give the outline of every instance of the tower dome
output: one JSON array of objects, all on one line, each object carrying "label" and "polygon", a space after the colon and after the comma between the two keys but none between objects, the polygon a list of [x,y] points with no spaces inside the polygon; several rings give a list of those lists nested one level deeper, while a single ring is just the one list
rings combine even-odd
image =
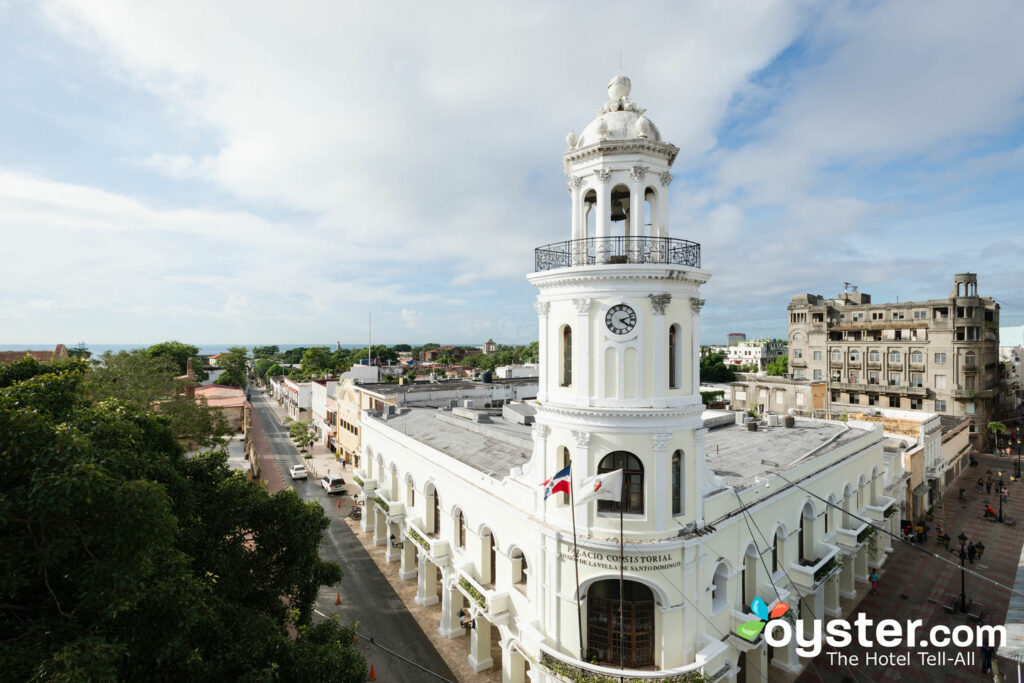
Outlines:
[{"label": "tower dome", "polygon": [[644,139],[660,142],[662,138],[656,126],[644,116],[646,110],[638,106],[629,96],[631,89],[631,81],[627,76],[619,75],[612,78],[607,87],[608,99],[600,109],[596,118],[587,125],[576,139],[575,148],[580,148],[606,140],[617,140]]}]

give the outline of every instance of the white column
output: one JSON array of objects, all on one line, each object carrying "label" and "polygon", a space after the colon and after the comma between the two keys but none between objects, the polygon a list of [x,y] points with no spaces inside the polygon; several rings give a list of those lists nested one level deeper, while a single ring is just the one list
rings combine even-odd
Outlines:
[{"label": "white column", "polygon": [[643,180],[650,167],[640,166],[633,166],[630,171],[631,186],[630,190],[631,194],[630,202],[631,212],[630,216],[631,230],[631,237],[636,238],[633,244],[638,245],[644,236],[644,189]]},{"label": "white column", "polygon": [[463,601],[462,594],[453,586],[457,578],[453,569],[445,569],[443,576],[443,585],[441,605],[441,619],[438,631],[444,638],[454,638],[462,635],[466,632],[459,623],[458,612],[462,607]]},{"label": "white column", "polygon": [[[590,473],[589,450],[589,445],[592,435],[588,432],[573,430],[572,435],[575,442],[575,447],[572,453],[571,459],[573,483],[577,486],[580,481]],[[596,509],[596,505],[586,505],[574,510],[570,509],[570,514],[576,514],[577,526],[581,525],[585,528],[589,528],[592,523],[591,511]]]},{"label": "white column", "polygon": [[512,646],[512,642],[510,641],[502,647],[502,683],[526,683],[525,660],[523,656],[517,649]]},{"label": "white column", "polygon": [[538,379],[539,383],[537,400],[543,403],[547,400],[548,384],[554,380],[553,386],[558,386],[558,380],[557,375],[559,371],[557,362],[553,366],[549,358],[549,352],[550,346],[548,334],[550,303],[538,301],[533,304],[538,314],[539,326],[539,351],[538,356],[539,366],[546,374]]},{"label": "white column", "polygon": [[387,523],[385,513],[379,509],[375,509],[374,526],[374,535],[373,539],[375,545],[382,545],[387,543]]},{"label": "white column", "polygon": [[417,593],[415,599],[415,604],[424,606],[438,603],[437,590],[437,567],[426,559],[421,555],[419,559],[419,566],[417,586]]},{"label": "white column", "polygon": [[657,234],[658,237],[669,237],[668,228],[668,187],[673,179],[673,175],[667,171],[659,174],[660,183],[662,187],[657,204]]},{"label": "white column", "polygon": [[[547,460],[547,438],[551,430],[546,424],[535,423],[532,427],[533,450],[531,460],[534,464],[531,473],[536,474],[553,471]],[[543,495],[543,487],[536,487],[535,496],[535,509],[539,511],[539,516],[546,521],[546,507]]]},{"label": "white column", "polygon": [[667,294],[656,295],[650,294],[653,316],[652,333],[652,344],[653,356],[651,366],[652,378],[651,389],[652,405],[656,408],[665,407],[667,402],[668,378],[666,365],[667,353],[672,352],[668,347],[668,341],[665,316],[666,307],[671,299],[671,295]]},{"label": "white column", "polygon": [[404,535],[404,543],[401,554],[401,559],[399,575],[402,580],[408,580],[417,577],[417,544],[408,535]]},{"label": "white column", "polygon": [[691,394],[699,396],[700,376],[700,312],[706,300],[695,298],[690,298],[692,311],[691,320],[691,345],[690,356],[692,359],[692,389]]},{"label": "white column", "polygon": [[[398,525],[393,523],[387,525],[387,529],[388,541],[386,547],[386,561],[393,562],[400,560],[401,552],[404,546],[401,536],[402,532]],[[395,546],[402,543],[400,548]],[[412,544],[411,540],[407,541]]]},{"label": "white column", "polygon": [[654,475],[652,484],[654,488],[654,516],[655,530],[661,530],[666,528],[671,510],[671,482],[670,461],[667,455],[667,449],[673,435],[669,433],[657,433],[652,435],[654,468]]},{"label": "white column", "polygon": [[590,298],[578,298],[571,300],[577,312],[577,321],[573,332],[572,375],[572,381],[575,391],[577,405],[589,405],[590,393],[589,381],[590,377],[590,362],[591,348],[589,314],[591,303]]},{"label": "white column", "polygon": [[571,203],[571,239],[575,240],[584,238],[581,219],[581,192],[582,178],[578,176],[568,176],[567,180]]},{"label": "white column", "polygon": [[610,214],[610,189],[609,182],[612,171],[609,169],[598,169],[593,172],[598,182],[596,190],[597,197],[597,201],[595,209],[597,212],[595,223],[597,237],[607,237],[611,235]]},{"label": "white column", "polygon": [[476,616],[476,627],[470,631],[471,641],[471,652],[468,658],[470,664],[474,671],[478,673],[493,666],[493,659],[490,654],[491,648],[491,624],[482,616]]}]

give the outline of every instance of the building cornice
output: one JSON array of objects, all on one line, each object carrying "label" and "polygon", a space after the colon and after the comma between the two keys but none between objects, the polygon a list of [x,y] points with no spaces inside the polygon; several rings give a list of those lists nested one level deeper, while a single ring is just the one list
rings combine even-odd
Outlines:
[{"label": "building cornice", "polygon": [[580,148],[570,150],[563,155],[563,164],[567,171],[572,164],[608,156],[640,154],[645,154],[663,157],[668,167],[672,165],[679,151],[678,147],[668,143],[642,139],[633,139],[629,140],[605,140]]},{"label": "building cornice", "polygon": [[578,266],[536,272],[527,275],[527,279],[536,286],[541,287],[564,286],[587,287],[597,283],[608,283],[618,281],[676,281],[689,285],[702,285],[711,277],[710,273],[690,267],[659,264],[602,264],[600,265]]}]

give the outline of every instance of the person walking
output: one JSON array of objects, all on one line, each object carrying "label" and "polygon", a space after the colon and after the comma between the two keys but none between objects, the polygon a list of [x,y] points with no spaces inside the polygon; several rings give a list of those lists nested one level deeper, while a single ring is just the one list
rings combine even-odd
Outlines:
[{"label": "person walking", "polygon": [[984,486],[984,480],[981,478],[979,478],[978,483],[978,492],[979,494],[983,492]]},{"label": "person walking", "polygon": [[983,555],[985,548],[984,543],[978,542],[975,546],[976,559],[980,561]]},{"label": "person walking", "polygon": [[1008,490],[1004,485],[1001,489],[1001,493],[1002,501],[1005,504],[1009,503],[1008,502]]},{"label": "person walking", "polygon": [[877,587],[879,578],[876,570],[873,570],[869,576],[870,581],[872,586],[872,594],[877,594]]},{"label": "person walking", "polygon": [[915,529],[916,533],[916,541],[920,543],[924,543],[925,530],[922,524],[919,522]]},{"label": "person walking", "polygon": [[990,644],[986,643],[981,646],[981,672],[984,674],[990,673],[992,666],[993,647]]},{"label": "person walking", "polygon": [[992,493],[991,492],[992,487],[992,483],[991,479],[989,479],[985,482],[986,492],[988,494]]},{"label": "person walking", "polygon": [[969,563],[973,565],[976,555],[976,548],[974,542],[969,542],[967,546],[967,551]]}]

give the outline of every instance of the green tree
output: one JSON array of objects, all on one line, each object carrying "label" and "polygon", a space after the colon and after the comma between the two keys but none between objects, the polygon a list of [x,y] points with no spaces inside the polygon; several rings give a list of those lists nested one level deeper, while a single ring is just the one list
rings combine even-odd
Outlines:
[{"label": "green tree", "polygon": [[307,458],[311,457],[309,451],[316,439],[316,434],[308,422],[294,421],[289,424],[289,434],[293,441],[299,449],[302,454]]},{"label": "green tree", "polygon": [[303,354],[301,361],[301,369],[303,376],[311,378],[319,378],[328,373],[333,365],[333,359],[331,351],[328,347],[324,346],[308,348]]},{"label": "green tree", "polygon": [[735,372],[724,364],[725,354],[721,353],[704,355],[700,360],[700,380],[703,382],[730,382],[735,380]]},{"label": "green tree", "polygon": [[77,347],[71,347],[67,348],[67,352],[69,357],[89,359],[92,355],[92,352],[88,350],[86,346],[79,346]]},{"label": "green tree", "polygon": [[788,356],[782,355],[767,365],[766,371],[767,375],[774,376],[785,376],[788,372]]},{"label": "green tree", "polygon": [[145,349],[102,354],[103,364],[89,369],[84,376],[82,389],[92,402],[114,400],[128,404],[138,410],[155,410],[166,417],[175,436],[189,448],[213,448],[223,445],[231,430],[221,412],[209,409],[204,398],[197,402],[186,397],[176,377],[178,367],[166,356],[151,356]]},{"label": "green tree", "polygon": [[709,405],[723,399],[725,391],[720,390],[714,391],[700,391],[700,393],[703,405]]},{"label": "green tree", "polygon": [[273,377],[282,376],[286,374],[285,368],[278,363],[274,363],[268,367],[263,377]]},{"label": "green tree", "polygon": [[446,365],[450,365],[454,363],[453,355],[448,351],[444,351],[438,356],[437,361],[440,364]]},{"label": "green tree", "polygon": [[408,344],[399,344],[391,346],[391,350],[397,353],[406,352],[412,352],[412,347]]},{"label": "green tree", "polygon": [[164,416],[115,399],[92,402],[83,385],[86,369],[80,360],[45,363],[19,361],[0,369],[0,540],[0,643],[1,677],[7,680],[164,680],[169,681],[310,680],[310,672],[329,668],[332,680],[365,682],[369,668],[353,646],[353,632],[332,620],[310,625],[319,588],[340,582],[341,568],[317,556],[329,520],[316,502],[303,502],[290,488],[271,496],[260,485],[230,471],[221,453],[186,456]]},{"label": "green tree", "polygon": [[253,349],[253,357],[257,359],[262,358],[270,358],[279,354],[280,352],[279,346],[275,345],[268,345],[266,346],[255,346]]},{"label": "green tree", "polygon": [[1008,430],[1006,426],[1003,422],[997,421],[991,421],[987,424],[987,428],[993,435],[993,447],[998,446],[998,435]]},{"label": "green tree", "polygon": [[187,373],[187,362],[189,358],[193,359],[194,373],[197,381],[201,382],[207,379],[208,375],[203,367],[203,363],[199,356],[199,351],[198,347],[175,341],[168,341],[148,347],[147,352],[151,357],[162,357],[171,360],[177,369],[179,376]]},{"label": "green tree", "polygon": [[246,388],[248,382],[247,378],[248,372],[248,349],[243,346],[229,347],[229,351],[218,358],[218,366],[224,369],[217,379],[217,384]]},{"label": "green tree", "polygon": [[285,351],[280,354],[281,358],[281,362],[293,365],[296,364],[301,363],[302,358],[308,347],[296,347]]}]

